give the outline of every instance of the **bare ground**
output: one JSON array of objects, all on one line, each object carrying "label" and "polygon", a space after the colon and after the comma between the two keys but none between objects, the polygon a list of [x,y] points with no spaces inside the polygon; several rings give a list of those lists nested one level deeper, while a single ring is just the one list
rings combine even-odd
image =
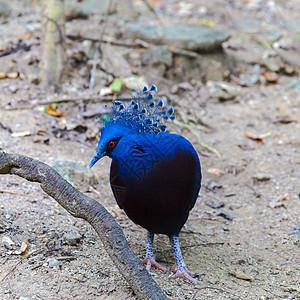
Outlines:
[{"label": "bare ground", "polygon": [[[300,299],[300,250],[300,211],[299,207],[300,187],[299,122],[300,90],[285,88],[298,76],[279,73],[279,81],[274,84],[257,83],[253,86],[241,88],[238,100],[223,102],[210,98],[204,82],[193,79],[190,93],[176,94],[173,101],[176,110],[202,119],[214,129],[213,133],[200,132],[201,140],[221,153],[219,157],[199,145],[199,141],[190,131],[174,124],[169,126],[170,130],[183,135],[192,141],[200,155],[204,178],[201,194],[180,236],[181,246],[186,263],[191,270],[204,274],[197,285],[190,284],[183,279],[169,279],[170,273],[151,270],[153,277],[170,299]],[[136,299],[129,287],[110,260],[92,228],[84,222],[74,218],[40,190],[38,185],[13,176],[0,176],[0,237],[11,237],[15,244],[10,251],[1,241],[0,250],[0,299],[18,299],[22,296],[32,299]],[[80,115],[83,105],[79,102],[59,103],[59,110],[67,114],[59,120],[44,113],[44,105],[38,104],[47,96],[32,81],[37,65],[28,63],[39,57],[39,46],[35,45],[28,52],[22,51],[0,58],[4,73],[19,71],[27,76],[22,79],[0,79],[1,93],[0,121],[6,128],[0,128],[0,147],[8,152],[25,154],[49,164],[59,157],[88,164],[95,152],[98,126],[92,119],[84,120]],[[252,71],[253,65],[247,63],[263,56],[266,50],[248,36],[244,37],[238,28],[230,27],[232,19],[244,19],[248,16],[259,20],[268,15],[271,9],[263,7],[258,11],[250,7],[251,1],[241,1],[242,8],[229,6],[222,1],[212,1],[207,7],[218,28],[227,27],[234,33],[230,42],[236,49],[226,49],[227,53],[235,57],[238,62],[238,69],[246,73]],[[92,188],[87,184],[76,183],[77,188],[102,203],[118,221],[135,253],[142,258],[145,254],[146,231],[131,222],[116,204],[109,186],[109,159],[105,158],[93,168],[98,183]],[[3,39],[0,46],[4,48],[17,41],[21,34],[26,33],[25,22],[39,20],[37,7],[24,6],[23,14],[17,17],[18,13],[1,25]],[[71,122],[87,126],[89,131],[82,134],[68,134],[69,140],[49,134],[49,145],[41,142],[33,143],[40,137],[36,131],[43,129],[60,128]],[[58,97],[75,95],[79,98],[87,95],[85,88],[89,80],[78,73],[81,69],[74,69],[70,80],[66,83]],[[159,262],[172,266],[176,262],[166,236],[157,236],[155,243],[155,253]],[[282,9],[284,17],[293,19],[300,9],[296,1],[287,1]],[[72,231],[79,233],[83,237],[77,245],[71,246],[64,243],[63,234]],[[278,22],[267,21],[268,26],[282,30],[286,41],[293,35]],[[27,256],[23,257],[11,253],[20,247],[23,241],[28,245]],[[245,130],[263,136],[263,144],[245,137]],[[23,137],[12,137],[7,127],[14,132],[30,131],[31,135]],[[208,201],[215,203],[224,202],[224,208],[212,208],[207,205]],[[86,105],[86,110],[104,104],[90,101]],[[229,221],[219,214],[223,211],[233,219]],[[196,23],[197,16],[192,15],[187,22]],[[59,265],[51,266],[53,257],[60,261]],[[299,52],[299,42],[297,38],[292,42]],[[186,19],[181,16],[171,22],[176,23]],[[91,143],[84,139],[88,134],[93,137]],[[174,10],[179,9],[179,3],[173,2]],[[282,116],[287,116],[291,122],[282,121]],[[10,85],[16,85],[17,91],[13,93]],[[160,88],[160,79],[152,81]],[[69,41],[69,47],[76,47]]]}]

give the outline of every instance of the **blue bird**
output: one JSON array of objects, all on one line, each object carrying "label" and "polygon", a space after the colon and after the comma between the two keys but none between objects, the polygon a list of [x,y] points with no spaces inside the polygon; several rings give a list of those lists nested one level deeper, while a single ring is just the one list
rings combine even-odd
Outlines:
[{"label": "blue bird", "polygon": [[153,85],[150,89],[144,87],[143,91],[137,94],[129,101],[114,101],[109,115],[105,118],[97,151],[89,166],[91,168],[103,155],[112,158],[110,173],[110,183],[115,198],[120,208],[124,210],[127,215],[132,221],[148,230],[146,257],[143,261],[149,272],[152,265],[165,272],[166,268],[156,262],[153,252],[153,244],[154,234],[164,234],[169,237],[177,262],[173,277],[183,276],[194,283],[198,282],[190,275],[195,275],[187,269],[183,259],[178,240],[179,232],[187,220],[190,211],[194,206],[200,189],[202,176],[199,158],[195,150],[189,141],[180,135],[167,133],[165,123],[168,119],[175,120],[173,107],[165,106],[163,100],[154,97],[157,88]]}]

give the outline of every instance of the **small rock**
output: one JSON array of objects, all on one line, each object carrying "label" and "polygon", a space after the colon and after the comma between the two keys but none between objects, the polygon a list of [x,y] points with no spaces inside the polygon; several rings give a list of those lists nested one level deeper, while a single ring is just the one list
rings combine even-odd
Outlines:
[{"label": "small rock", "polygon": [[107,10],[107,1],[105,0],[87,0],[83,1],[73,0],[66,0],[65,3],[65,10],[66,20],[69,21],[75,19],[86,19],[90,16],[88,15],[99,14],[105,14]]},{"label": "small rock", "polygon": [[281,202],[270,202],[269,205],[269,207],[273,209],[276,208],[282,207],[286,208],[285,203]]},{"label": "small rock", "polygon": [[220,82],[208,81],[207,84],[208,89],[211,97],[217,98],[221,101],[225,101],[232,100],[237,97],[239,93],[239,89],[238,86],[225,82]]},{"label": "small rock", "polygon": [[5,248],[9,249],[10,251],[13,247],[14,244],[15,246],[15,244],[9,236],[3,236],[2,238],[2,242]]},{"label": "small rock", "polygon": [[206,184],[204,186],[207,190],[211,191],[216,192],[216,191],[221,189],[225,187],[224,186],[218,183],[213,180],[208,180]]},{"label": "small rock", "polygon": [[93,186],[96,182],[97,181],[95,176],[91,170],[87,167],[80,163],[73,161],[72,161],[59,158],[57,160],[53,161],[50,165],[65,179],[76,185],[77,184],[82,186],[84,184]]},{"label": "small rock", "polygon": [[10,8],[7,6],[6,1],[0,0],[0,17],[8,17],[10,14]]},{"label": "small rock", "polygon": [[124,78],[130,76],[132,73],[132,68],[131,66],[125,57],[125,53],[123,53],[119,51],[114,51],[113,47],[107,44],[102,50],[103,58],[101,63],[106,71],[113,74],[118,78]]},{"label": "small rock", "polygon": [[60,261],[56,260],[58,259],[52,258],[48,260],[48,265],[50,268],[57,267],[61,265]]},{"label": "small rock", "polygon": [[250,281],[252,281],[252,278],[244,273],[240,271],[235,271],[237,272],[232,272],[232,276],[233,274],[236,278],[245,280]]},{"label": "small rock", "polygon": [[142,58],[144,64],[147,65],[156,65],[163,64],[169,67],[172,65],[172,54],[169,50],[169,47],[165,45],[161,46],[154,46],[148,49],[143,53]]},{"label": "small rock", "polygon": [[223,226],[223,231],[230,231],[228,227],[227,226]]},{"label": "small rock", "polygon": [[9,91],[14,94],[15,93],[18,91],[18,87],[16,85],[12,84],[8,86]]},{"label": "small rock", "polygon": [[268,181],[272,178],[272,176],[268,174],[260,173],[258,173],[252,177],[254,180],[255,181],[261,182]]},{"label": "small rock", "polygon": [[277,30],[267,30],[263,32],[264,39],[269,43],[272,44],[277,41],[280,40],[283,35],[283,33],[281,31]]},{"label": "small rock", "polygon": [[258,83],[259,78],[258,77],[256,74],[249,75],[245,74],[241,74],[240,76],[240,80],[239,82],[241,86],[246,87],[252,86]]},{"label": "small rock", "polygon": [[217,176],[219,176],[225,173],[222,171],[222,170],[214,168],[211,168],[206,171],[210,174],[213,174]]},{"label": "small rock", "polygon": [[216,203],[214,203],[208,200],[206,200],[205,203],[206,205],[212,208],[217,209],[221,208],[225,206],[225,203],[221,201]]},{"label": "small rock", "polygon": [[72,232],[68,233],[65,233],[63,236],[64,241],[69,245],[71,246],[75,246],[79,243],[82,238],[81,234],[80,234],[77,232]]},{"label": "small rock", "polygon": [[217,216],[220,216],[228,220],[232,221],[233,219],[233,218],[228,212],[224,211],[221,211],[217,213]]}]

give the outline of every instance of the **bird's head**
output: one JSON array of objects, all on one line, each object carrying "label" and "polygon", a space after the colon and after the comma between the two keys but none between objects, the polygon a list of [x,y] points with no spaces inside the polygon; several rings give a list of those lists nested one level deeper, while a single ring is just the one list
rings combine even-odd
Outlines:
[{"label": "bird's head", "polygon": [[89,165],[90,168],[100,159],[104,156],[108,156],[113,158],[126,152],[126,148],[130,142],[130,136],[133,134],[158,133],[162,131],[166,131],[166,125],[164,124],[168,119],[173,120],[175,119],[173,106],[172,108],[168,103],[165,107],[163,99],[154,98],[154,94],[157,90],[156,86],[152,85],[150,89],[146,87],[126,102],[117,100],[113,102],[112,110],[106,119],[104,119],[104,126],[101,132],[101,135],[96,154],[93,158]]},{"label": "bird's head", "polygon": [[104,123],[104,127],[102,128],[101,135],[98,145],[97,151],[95,155],[89,165],[89,169],[100,159],[104,156],[112,157],[113,159],[117,154],[122,152],[126,146],[128,140],[128,136],[138,132],[134,128],[128,127],[123,124],[119,124],[111,121],[112,120],[106,120]]}]

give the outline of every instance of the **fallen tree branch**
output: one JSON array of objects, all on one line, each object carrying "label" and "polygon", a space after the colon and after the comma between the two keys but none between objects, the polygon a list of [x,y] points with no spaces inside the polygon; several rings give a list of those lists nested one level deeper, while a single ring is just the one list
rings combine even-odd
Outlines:
[{"label": "fallen tree branch", "polygon": [[118,224],[114,219],[102,205],[93,199],[88,197],[77,190],[65,180],[51,167],[37,160],[22,155],[5,153],[3,150],[0,154],[0,174],[10,174],[17,175],[24,178],[29,181],[38,182],[43,190],[75,217],[82,218],[92,225],[98,234],[108,254],[120,272],[136,294],[141,299],[167,299],[160,288],[151,277],[138,257],[133,253],[126,240],[122,230]]}]

